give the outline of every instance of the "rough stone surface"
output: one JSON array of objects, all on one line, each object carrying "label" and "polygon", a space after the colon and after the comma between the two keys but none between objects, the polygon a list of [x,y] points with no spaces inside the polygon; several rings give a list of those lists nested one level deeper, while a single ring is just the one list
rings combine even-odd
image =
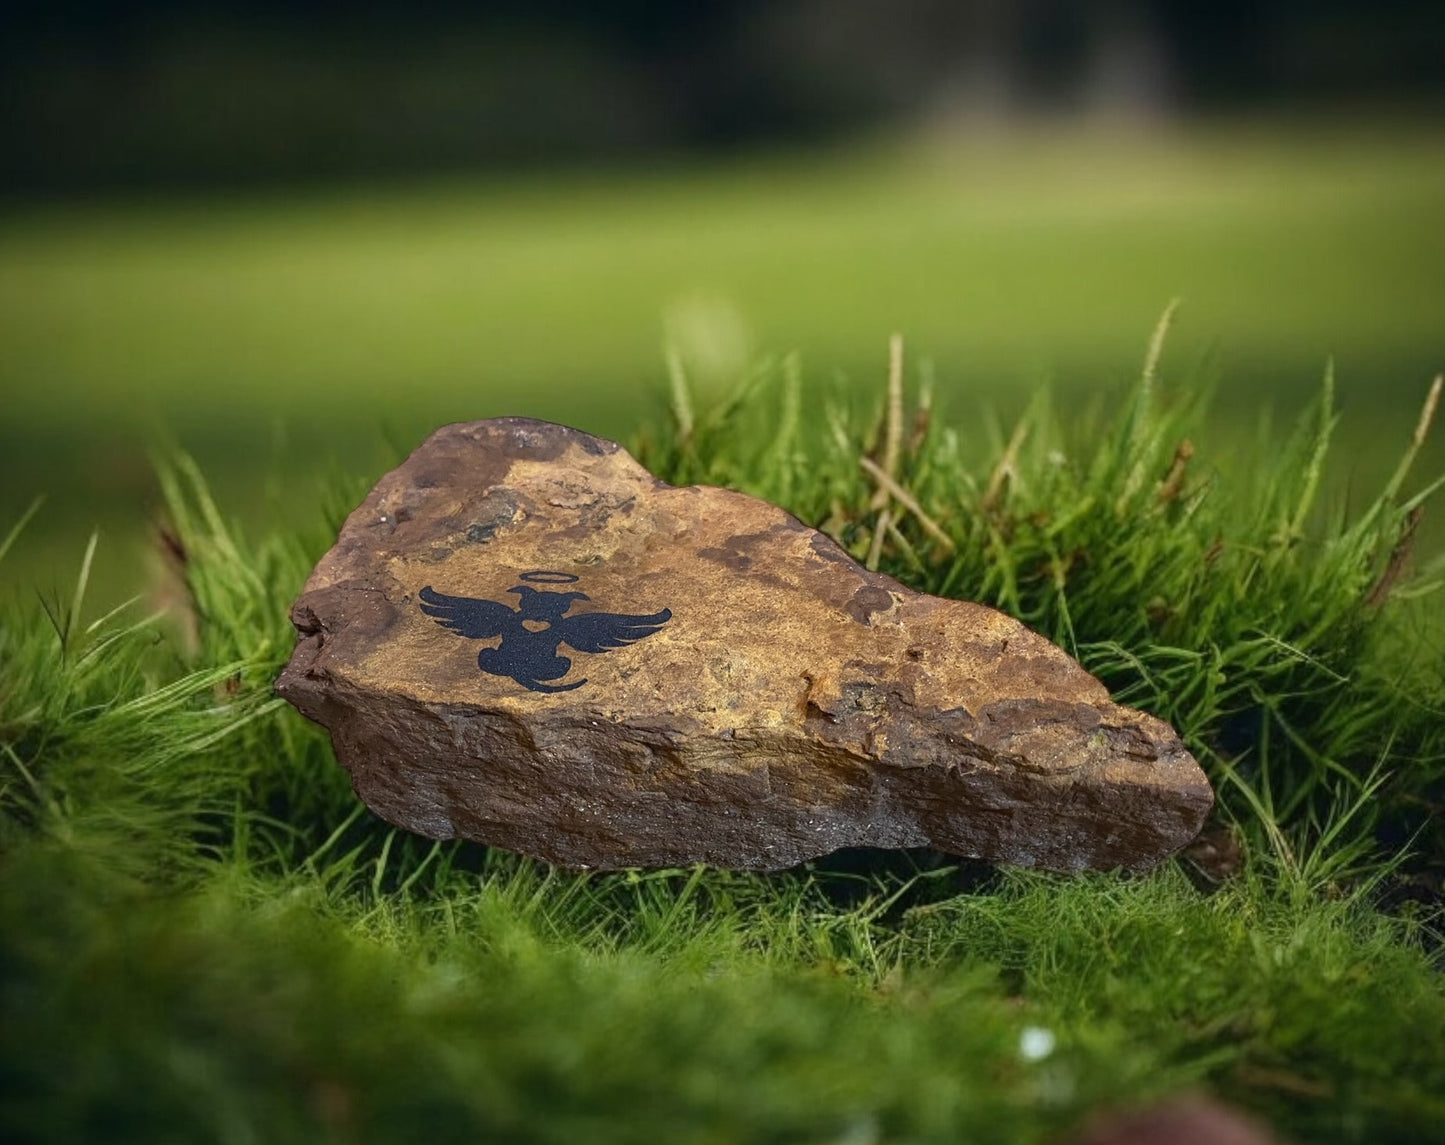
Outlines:
[{"label": "rough stone surface", "polygon": [[470,838],[578,868],[708,863],[735,868],[779,869],[842,847],[932,847],[959,855],[1054,869],[1147,867],[1192,839],[1213,801],[1208,781],[1167,724],[1111,702],[1105,688],[1062,651],[1008,616],[983,606],[925,596],[859,566],[832,541],[771,504],[721,488],[667,486],[616,445],[568,428],[519,418],[444,426],[374,488],[314,571],[291,615],[301,638],[276,690],[327,728],[362,800],[391,823],[434,838]]}]

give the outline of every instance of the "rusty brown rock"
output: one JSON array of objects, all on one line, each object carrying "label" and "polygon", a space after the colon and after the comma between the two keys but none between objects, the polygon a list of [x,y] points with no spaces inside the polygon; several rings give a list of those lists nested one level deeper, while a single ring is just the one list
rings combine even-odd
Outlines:
[{"label": "rusty brown rock", "polygon": [[774,870],[844,847],[932,847],[955,854],[1052,869],[1147,867],[1191,840],[1213,802],[1209,784],[1170,726],[1110,701],[1106,688],[1057,647],[1009,617],[981,605],[929,597],[860,567],[831,540],[778,508],[732,490],[661,483],[617,445],[568,428],[521,418],[445,426],[372,490],[313,573],[291,614],[301,638],[276,690],[327,728],[362,800],[390,822],[427,836],[478,840],[569,866],[606,868],[697,863]]}]

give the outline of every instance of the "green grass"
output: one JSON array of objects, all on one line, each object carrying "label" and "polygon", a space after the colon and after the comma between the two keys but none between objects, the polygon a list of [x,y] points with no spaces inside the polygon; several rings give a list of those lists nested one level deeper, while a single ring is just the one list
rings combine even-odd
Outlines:
[{"label": "green grass", "polygon": [[146,447],[173,434],[198,456],[226,502],[256,525],[275,510],[257,490],[262,472],[277,473],[304,506],[331,458],[347,471],[381,471],[378,427],[403,444],[443,421],[515,413],[552,418],[615,437],[631,431],[663,377],[659,347],[669,330],[696,363],[724,376],[765,347],[797,348],[823,388],[837,371],[868,387],[883,371],[881,347],[896,328],[935,365],[941,403],[967,436],[981,399],[1013,414],[1046,378],[1068,408],[1126,379],[1138,336],[1171,297],[1184,297],[1187,317],[1171,348],[1171,376],[1221,379],[1213,436],[1251,435],[1262,391],[1281,396],[1286,409],[1309,396],[1328,356],[1338,367],[1347,453],[1369,482],[1391,461],[1374,443],[1407,433],[1420,388],[1445,362],[1445,152],[1438,127],[1373,122],[1313,130],[1293,125],[1204,124],[1146,137],[1081,133],[730,161],[709,166],[200,198],[10,208],[0,220],[0,512],[12,518],[39,492],[53,496],[11,572],[49,587],[75,562],[93,524],[106,528],[101,588],[111,599],[140,581],[131,544],[155,495]]},{"label": "green grass", "polygon": [[[91,617],[85,605],[89,559],[72,593],[8,600],[0,627],[0,1128],[7,1140],[377,1140],[924,1142],[1053,1140],[1097,1111],[1204,1089],[1309,1142],[1435,1141],[1445,1110],[1445,981],[1440,968],[1438,810],[1445,796],[1445,647],[1435,624],[1442,568],[1400,563],[1411,518],[1432,490],[1406,431],[1396,478],[1349,512],[1330,494],[1334,415],[1326,389],[1290,440],[1266,438],[1267,464],[1215,466],[1203,451],[1175,467],[1205,413],[1157,387],[1152,358],[1143,383],[1108,416],[1057,418],[1042,401],[975,453],[914,388],[906,426],[881,417],[882,402],[813,401],[793,360],[753,370],[730,395],[706,397],[675,371],[671,418],[635,435],[636,452],[669,480],[717,480],[775,498],[871,560],[878,518],[862,456],[887,464],[889,423],[901,426],[896,474],[944,539],[905,512],[875,552],[880,565],[915,586],[999,604],[1065,644],[1126,699],[1174,720],[1212,776],[1243,850],[1243,868],[1215,884],[1184,860],[1139,878],[994,872],[932,856],[854,856],[771,877],[704,870],[578,876],[470,845],[436,844],[389,829],[357,805],[322,733],[269,694],[292,643],[284,610],[361,487],[344,482],[307,525],[243,541],[184,458],[162,471],[182,564],[171,618]],[[1056,1047],[1040,1061],[1020,1052],[1027,1030],[1049,1030]]]}]

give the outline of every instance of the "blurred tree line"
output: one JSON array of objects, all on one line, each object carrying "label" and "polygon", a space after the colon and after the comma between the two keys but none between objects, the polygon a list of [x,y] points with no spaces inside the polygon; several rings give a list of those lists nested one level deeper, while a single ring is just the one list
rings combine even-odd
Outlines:
[{"label": "blurred tree line", "polygon": [[1445,85],[1445,5],[1435,0],[904,0],[730,0],[694,4],[649,0],[492,0],[483,4],[252,0],[13,0],[0,17],[0,192],[15,195],[175,183],[229,183],[527,163],[583,162],[775,141],[810,141],[883,125],[1005,120],[1050,114],[1156,118],[1189,111],[1353,105],[1439,105]]}]

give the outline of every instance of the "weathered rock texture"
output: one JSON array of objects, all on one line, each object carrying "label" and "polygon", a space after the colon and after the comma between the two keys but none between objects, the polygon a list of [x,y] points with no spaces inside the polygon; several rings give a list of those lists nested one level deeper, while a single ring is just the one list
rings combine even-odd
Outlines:
[{"label": "weathered rock texture", "polygon": [[956,854],[1053,869],[1146,867],[1192,839],[1213,801],[1208,782],[1171,728],[1153,717],[1111,703],[1105,688],[1050,642],[989,607],[925,596],[859,566],[830,540],[772,505],[719,487],[675,488],[655,479],[617,445],[565,427],[517,418],[445,426],[375,487],[314,571],[292,613],[301,638],[276,690],[327,728],[361,798],[386,820],[429,837],[474,839],[578,868],[705,863],[742,868],[779,869],[845,846],[932,847]]}]

